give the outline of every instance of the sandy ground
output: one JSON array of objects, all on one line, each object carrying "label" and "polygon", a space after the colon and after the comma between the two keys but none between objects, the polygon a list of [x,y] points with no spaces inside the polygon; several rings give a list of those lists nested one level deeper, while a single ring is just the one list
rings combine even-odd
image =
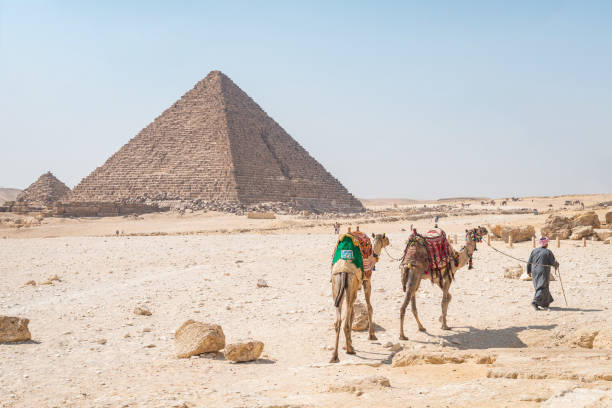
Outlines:
[{"label": "sandy ground", "polygon": [[[368,341],[366,332],[354,332],[355,357],[340,353],[341,364],[329,364],[334,333],[329,276],[330,257],[336,237],[325,224],[288,216],[273,220],[249,220],[232,215],[147,215],[143,219],[53,220],[38,227],[19,230],[0,228],[0,275],[0,314],[29,317],[33,342],[0,345],[0,407],[187,407],[332,406],[476,407],[610,406],[612,399],[612,350],[573,348],[567,340],[577,328],[611,326],[612,286],[612,246],[597,242],[562,241],[561,249],[552,247],[561,265],[569,307],[565,307],[558,280],[551,283],[555,308],[535,313],[529,306],[533,292],[531,283],[503,278],[503,267],[517,264],[481,244],[474,257],[475,269],[458,271],[451,292],[454,296],[449,308],[450,332],[439,329],[441,291],[425,281],[417,294],[420,317],[428,332],[418,332],[410,311],[405,322],[408,341],[399,341],[399,308],[403,299],[397,263],[384,254],[373,275],[373,303],[378,341]],[[173,332],[187,319],[221,324],[228,343],[251,338],[265,342],[264,356],[255,363],[232,364],[219,357],[174,358]],[[400,343],[404,349],[422,353],[440,350],[450,353],[479,352],[498,357],[492,365],[472,363],[391,367],[393,352],[383,346],[388,342]],[[451,235],[475,225],[499,222],[541,225],[546,215],[490,215],[443,218],[439,224]],[[388,253],[398,256],[408,235],[409,222],[364,224],[361,229],[367,232],[388,232],[392,245]],[[118,229],[148,232],[206,231],[195,235],[110,236]],[[515,244],[512,250],[499,241],[492,244],[519,258],[528,258],[532,242]],[[23,286],[29,279],[40,283],[56,273],[62,280],[51,285]],[[149,306],[153,316],[136,316],[132,311],[137,304]],[[392,386],[384,387],[368,381],[371,376],[385,376]],[[430,219],[413,222],[421,230],[431,226]],[[269,288],[256,288],[257,279],[266,279]],[[247,232],[221,233],[213,231],[242,229]]]}]

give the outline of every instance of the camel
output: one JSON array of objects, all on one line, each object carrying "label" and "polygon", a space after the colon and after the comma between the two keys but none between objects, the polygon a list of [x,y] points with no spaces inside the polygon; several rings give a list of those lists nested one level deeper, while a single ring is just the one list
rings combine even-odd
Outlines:
[{"label": "camel", "polygon": [[[332,267],[332,294],[336,311],[335,330],[335,347],[330,363],[334,363],[339,362],[338,353],[338,349],[340,330],[342,323],[342,300],[346,299],[346,310],[344,327],[344,331],[346,342],[346,354],[355,354],[352,344],[352,340],[351,336],[353,323],[353,308],[361,283],[359,276],[361,275],[361,270],[354,265],[351,261],[339,260]],[[371,290],[371,278],[363,278],[363,288],[368,311],[368,322],[369,340],[377,340],[374,331],[372,317],[373,313],[373,309],[370,302]],[[378,262],[380,254],[383,248],[389,245],[389,238],[384,234],[372,234],[374,241],[372,246],[374,263]]]},{"label": "camel", "polygon": [[[449,330],[446,319],[448,306],[452,297],[449,291],[455,272],[468,264],[471,270],[471,258],[476,248],[476,243],[481,241],[487,230],[483,226],[470,230],[466,230],[466,245],[457,252],[450,246],[452,259],[446,267],[442,267],[439,272],[433,271],[427,274],[429,255],[424,243],[424,238],[414,233],[408,242],[404,258],[400,263],[402,287],[406,295],[400,311],[400,340],[408,340],[403,331],[405,313],[408,303],[411,302],[411,309],[417,323],[419,331],[426,331],[418,317],[416,302],[416,294],[422,279],[429,279],[440,287],[443,292],[443,296],[441,305],[442,313],[439,319],[442,330]],[[410,245],[414,245],[413,250],[408,252]]]}]

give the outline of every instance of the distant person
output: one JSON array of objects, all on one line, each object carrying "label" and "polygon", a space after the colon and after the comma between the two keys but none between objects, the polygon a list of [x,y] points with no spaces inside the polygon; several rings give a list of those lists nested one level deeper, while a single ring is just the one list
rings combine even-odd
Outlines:
[{"label": "distant person", "polygon": [[334,231],[336,235],[339,234],[340,226],[341,225],[337,222],[335,223],[334,224]]},{"label": "distant person", "polygon": [[548,308],[554,299],[550,293],[549,287],[550,271],[551,266],[558,268],[559,264],[556,260],[552,252],[548,248],[549,239],[542,236],[539,240],[540,247],[533,250],[529,258],[527,266],[527,274],[532,277],[532,282],[535,290],[535,294],[532,303],[532,305],[537,312],[541,308]]},{"label": "distant person", "polygon": [[438,224],[439,217],[440,216],[436,215],[434,221],[435,224]]}]

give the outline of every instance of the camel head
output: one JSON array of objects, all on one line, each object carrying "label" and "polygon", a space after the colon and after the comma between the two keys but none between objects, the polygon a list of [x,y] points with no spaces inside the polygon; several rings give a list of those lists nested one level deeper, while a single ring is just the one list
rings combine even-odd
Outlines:
[{"label": "camel head", "polygon": [[482,242],[483,237],[488,233],[488,231],[485,227],[477,226],[479,227],[468,230],[466,228],[466,242],[469,243],[473,243],[474,245],[479,242]]},{"label": "camel head", "polygon": [[372,245],[372,249],[373,251],[374,257],[378,260],[380,254],[383,248],[389,245],[390,243],[389,238],[385,236],[387,235],[385,233],[381,234],[376,234],[372,233],[372,237],[374,241]]}]

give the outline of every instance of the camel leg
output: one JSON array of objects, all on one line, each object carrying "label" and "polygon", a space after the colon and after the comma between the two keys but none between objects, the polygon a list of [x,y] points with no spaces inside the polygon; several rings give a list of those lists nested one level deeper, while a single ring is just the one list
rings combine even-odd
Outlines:
[{"label": "camel leg", "polygon": [[410,272],[408,285],[411,295],[410,299],[411,303],[411,310],[416,321],[419,331],[426,331],[426,330],[419,320],[417,308],[416,303],[416,294],[420,286],[422,278],[422,273],[418,273],[413,267]]},{"label": "camel leg", "polygon": [[[336,308],[335,333],[335,346],[333,354],[330,363],[334,363],[339,362],[338,353],[339,338],[342,321],[342,300],[341,298],[339,304]],[[340,290],[342,290],[342,287],[345,283],[346,278],[344,273],[340,273],[332,277],[332,293],[334,298],[336,298]],[[343,297],[346,297],[346,291],[343,295]]]},{"label": "camel leg", "polygon": [[371,281],[372,280],[368,279],[363,282],[365,298],[367,306],[368,312],[369,336],[369,340],[378,340],[374,333],[372,315],[373,317],[373,310],[370,299],[371,295]]},{"label": "camel leg", "polygon": [[352,335],[353,313],[353,308],[357,293],[357,290],[353,289],[352,285],[350,283],[346,294],[346,307],[347,305],[346,317],[344,327],[344,332],[346,340],[346,354],[356,354],[352,346],[352,340],[351,333]]},{"label": "camel leg", "polygon": [[448,327],[446,319],[448,306],[452,298],[451,294],[449,292],[450,287],[451,283],[450,279],[445,279],[442,287],[443,294],[441,306],[442,310],[442,315],[440,316],[441,328],[444,330],[450,330],[450,328]]},{"label": "camel leg", "polygon": [[400,312],[400,340],[408,340],[408,339],[404,334],[404,329],[403,331],[405,313],[407,306],[410,300],[411,295],[411,291],[407,290],[404,301],[401,307]]}]

